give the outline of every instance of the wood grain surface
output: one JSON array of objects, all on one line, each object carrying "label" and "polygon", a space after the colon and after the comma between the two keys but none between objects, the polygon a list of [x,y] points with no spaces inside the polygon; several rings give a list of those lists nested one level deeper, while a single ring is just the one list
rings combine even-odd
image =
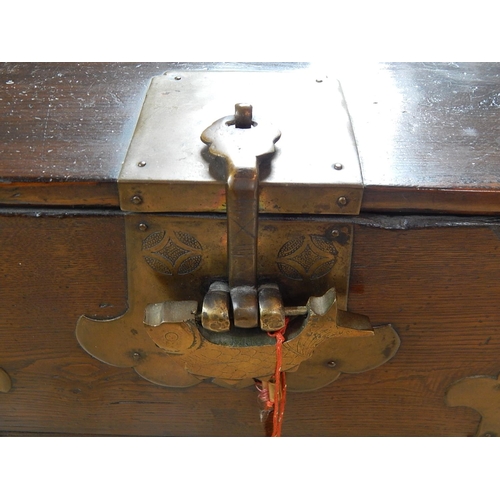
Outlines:
[{"label": "wood grain surface", "polygon": [[[331,72],[341,81],[354,127],[365,182],[364,211],[414,211],[500,214],[500,157],[497,131],[500,125],[500,63],[390,63],[371,65],[352,64],[331,68]],[[118,207],[116,180],[137,120],[150,78],[166,71],[198,69],[278,70],[287,71],[306,64],[188,63],[76,63],[66,64],[32,63],[3,63],[0,69],[0,204]]]},{"label": "wood grain surface", "polygon": [[[443,213],[495,215],[500,213],[500,157],[497,134],[500,123],[500,63],[396,63],[336,68],[349,107],[362,164],[365,186],[363,212],[434,213],[430,216],[367,216],[356,219],[349,310],[368,315],[374,324],[392,323],[402,337],[401,349],[391,361],[373,371],[357,375],[342,375],[338,381],[320,391],[289,395],[283,433],[292,436],[468,436],[476,433],[480,415],[470,408],[448,408],[443,401],[446,388],[458,379],[478,375],[496,377],[500,371],[500,265],[499,252],[500,220],[493,217],[449,217]],[[290,71],[305,64],[83,63],[58,64],[0,64],[0,286],[0,366],[12,379],[12,390],[0,394],[0,435],[51,435],[262,436],[256,390],[234,391],[203,383],[191,389],[172,390],[150,384],[130,369],[119,369],[97,362],[80,348],[73,332],[80,314],[103,318],[116,316],[127,310],[124,222],[119,206],[116,182],[150,79],[168,70],[222,69]]]},{"label": "wood grain surface", "polygon": [[[100,318],[117,316],[127,309],[123,215],[113,211],[82,211],[5,209],[0,212],[2,255],[0,262],[0,366],[12,377],[12,391],[0,395],[0,435],[18,435],[23,433],[89,435],[208,436],[263,436],[255,389],[231,390],[204,383],[189,389],[172,390],[150,384],[130,369],[120,369],[97,362],[79,347],[73,331],[81,313]],[[373,216],[357,219],[349,304],[350,311],[368,314],[374,324],[392,323],[402,338],[400,350],[390,362],[372,371],[357,375],[343,375],[329,387],[314,392],[289,394],[282,434],[291,436],[474,436],[480,416],[470,408],[448,408],[443,401],[446,388],[456,380],[475,375],[496,376],[500,371],[500,258],[500,220],[492,218],[394,217]]]}]

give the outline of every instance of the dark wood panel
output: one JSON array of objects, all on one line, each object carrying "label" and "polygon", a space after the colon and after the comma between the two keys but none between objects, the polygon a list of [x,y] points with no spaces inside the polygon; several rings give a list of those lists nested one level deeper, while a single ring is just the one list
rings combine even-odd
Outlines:
[{"label": "dark wood panel", "polygon": [[339,74],[352,120],[362,165],[365,190],[362,211],[392,211],[474,213],[498,214],[500,210],[500,152],[498,140],[498,131],[500,127],[500,63],[389,63],[385,64],[350,66]]},{"label": "dark wood panel", "polygon": [[[333,73],[341,80],[352,119],[361,159],[366,190],[363,210],[428,210],[467,213],[499,213],[500,157],[497,135],[500,124],[500,63],[394,63],[371,65],[344,65],[333,69]],[[15,64],[9,63],[1,65],[0,108],[0,179],[0,203],[9,204],[118,206],[116,181],[150,78],[169,69],[274,69],[289,70],[294,64],[227,64],[129,63]],[[460,189],[457,195],[448,192]]]},{"label": "dark wood panel", "polygon": [[[151,78],[174,68],[194,67],[201,70],[215,65],[181,65],[173,63],[5,63],[0,66],[1,83],[0,93],[0,204],[119,206],[116,182],[127,149]],[[256,64],[240,66],[254,69],[276,68],[284,70],[298,65],[284,64]],[[234,68],[235,64],[220,64],[219,68]]]},{"label": "dark wood panel", "polygon": [[[235,391],[204,383],[190,389],[172,390],[150,384],[130,369],[120,369],[97,362],[80,348],[74,336],[75,323],[80,314],[114,318],[127,308],[123,223],[123,216],[117,212],[30,212],[20,210],[0,213],[2,252],[0,266],[0,366],[10,374],[14,386],[8,394],[0,394],[0,433],[35,432],[49,434],[122,435],[261,436],[257,397],[254,389]],[[469,408],[447,408],[444,403],[444,393],[449,384],[461,378],[476,375],[496,376],[500,371],[499,248],[500,222],[496,219],[386,218],[374,217],[361,219],[356,231],[351,281],[350,310],[368,315],[375,324],[393,323],[402,338],[401,348],[393,360],[373,371],[357,375],[343,375],[334,384],[315,392],[289,395],[283,434],[304,436],[395,435],[404,436],[473,435],[480,416]]]},{"label": "dark wood panel", "polygon": [[[117,205],[116,179],[144,97],[148,78],[163,71],[159,65],[105,64],[3,64],[1,68],[2,80],[0,99],[0,133],[2,137],[0,170],[1,184],[1,202],[20,204],[52,204]],[[94,189],[98,182],[101,189]]]},{"label": "dark wood panel", "polygon": [[436,188],[418,189],[407,187],[391,187],[389,192],[385,186],[370,186],[365,188],[363,197],[362,208],[363,212],[394,213],[402,212],[418,214],[432,213],[469,215],[473,214],[482,215],[498,215],[500,211],[500,190],[448,188],[444,189]]}]

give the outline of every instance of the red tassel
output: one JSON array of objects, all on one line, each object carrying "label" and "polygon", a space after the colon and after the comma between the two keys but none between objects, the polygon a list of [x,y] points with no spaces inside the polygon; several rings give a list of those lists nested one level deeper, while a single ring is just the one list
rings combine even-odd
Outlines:
[{"label": "red tassel", "polygon": [[[290,318],[286,318],[284,327],[273,333],[268,332],[268,335],[276,338],[276,364],[274,376],[274,396],[273,398],[269,387],[273,382],[260,382],[260,388],[258,384],[256,388],[260,391],[259,400],[264,404],[264,408],[261,412],[261,421],[263,421],[266,429],[266,435],[273,437],[280,437],[281,435],[286,401],[286,374],[282,370],[283,356],[282,347],[285,340],[284,336]],[[270,417],[272,416],[272,425],[269,430]]]}]

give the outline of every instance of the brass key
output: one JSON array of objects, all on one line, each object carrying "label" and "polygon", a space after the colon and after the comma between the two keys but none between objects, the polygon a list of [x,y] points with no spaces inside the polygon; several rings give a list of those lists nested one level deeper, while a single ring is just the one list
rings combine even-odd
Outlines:
[{"label": "brass key", "polygon": [[235,116],[227,116],[216,121],[202,133],[201,140],[208,145],[210,154],[224,158],[227,164],[226,171],[227,177],[226,190],[228,247],[228,264],[229,286],[234,318],[234,326],[244,328],[253,328],[259,326],[259,308],[257,292],[257,245],[259,201],[258,197],[259,173],[259,161],[265,156],[275,152],[274,144],[280,139],[281,132],[271,124],[258,123],[253,120],[251,104],[235,104]]}]

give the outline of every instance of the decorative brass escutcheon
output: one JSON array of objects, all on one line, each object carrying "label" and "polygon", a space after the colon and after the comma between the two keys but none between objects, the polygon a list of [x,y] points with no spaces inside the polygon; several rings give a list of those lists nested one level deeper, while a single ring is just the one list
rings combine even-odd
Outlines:
[{"label": "decorative brass escutcheon", "polygon": [[500,375],[497,378],[485,376],[474,376],[461,379],[452,384],[447,390],[445,398],[446,404],[451,407],[464,406],[472,408],[479,413],[482,417],[476,432],[476,436],[493,437],[500,436]]},{"label": "decorative brass escutcheon", "polygon": [[[203,173],[194,184],[200,186],[200,200],[193,199],[193,210],[187,210],[185,196],[197,191],[191,184],[190,173],[174,169],[159,184],[170,190],[177,181],[179,191],[163,201],[170,206],[175,195],[179,200],[179,210],[158,210],[158,201],[151,198],[159,189],[145,171],[151,163],[154,171],[163,160],[154,156],[156,149],[149,144],[147,131],[162,126],[167,130],[191,130],[193,124],[202,125],[191,100],[185,114],[175,114],[186,102],[176,100],[166,123],[158,122],[164,97],[179,81],[167,76],[165,80],[152,84],[120,177],[120,196],[127,211],[134,205],[135,213],[126,213],[127,262],[129,309],[123,316],[109,320],[96,320],[81,316],[75,333],[82,347],[93,356],[111,365],[134,368],[138,374],[154,383],[171,387],[189,387],[206,379],[226,387],[244,387],[273,374],[275,366],[275,341],[267,333],[282,328],[286,315],[290,318],[283,347],[283,370],[290,372],[288,385],[291,390],[314,390],[335,380],[340,373],[358,373],[378,366],[392,357],[399,346],[399,337],[390,325],[373,329],[368,317],[346,311],[353,233],[352,225],[343,222],[341,217],[331,218],[316,215],[352,213],[361,198],[358,180],[343,187],[336,186],[346,203],[331,203],[325,196],[327,186],[317,182],[308,187],[285,180],[293,174],[284,172],[278,159],[283,159],[283,152],[274,145],[292,129],[285,123],[281,132],[269,120],[256,118],[251,104],[236,104],[234,115],[204,122],[200,141],[186,148],[180,144],[178,153],[207,163],[211,178],[208,187]],[[299,206],[300,200],[286,201],[286,190],[304,196],[303,208],[313,207],[316,199],[327,200],[312,212],[288,217],[281,215],[277,204],[281,199],[287,207]],[[326,126],[344,138],[352,135],[345,104],[340,104],[337,121],[331,119]],[[353,179],[358,179],[356,150],[354,141],[344,156],[354,172],[344,168]],[[176,165],[178,154],[168,149],[166,164]],[[363,360],[352,359],[357,350],[345,340],[356,340]],[[189,91],[201,77],[196,74],[186,87]],[[280,174],[284,180],[281,185],[275,181]]]},{"label": "decorative brass escutcheon", "polygon": [[0,392],[6,393],[10,391],[12,386],[12,383],[10,378],[6,371],[1,368],[0,369]]}]

